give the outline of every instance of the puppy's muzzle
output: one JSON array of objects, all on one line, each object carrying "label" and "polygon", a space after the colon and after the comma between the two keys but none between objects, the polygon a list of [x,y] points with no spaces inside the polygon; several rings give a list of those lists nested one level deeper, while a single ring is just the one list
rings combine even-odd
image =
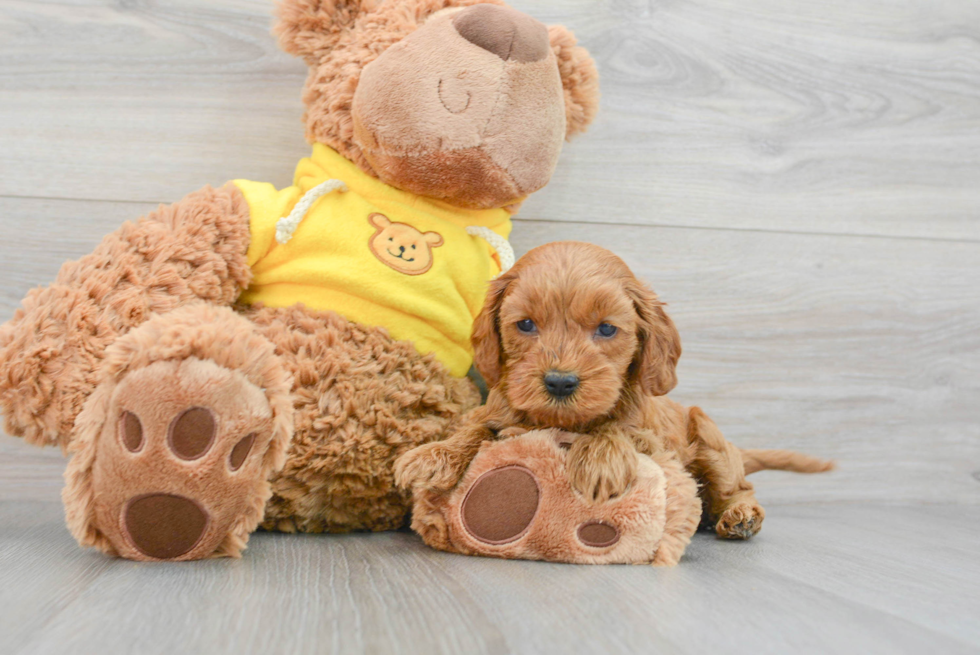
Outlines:
[{"label": "puppy's muzzle", "polygon": [[544,382],[547,392],[553,397],[557,399],[563,399],[572,395],[578,387],[580,380],[575,374],[555,371],[550,371],[544,377]]}]

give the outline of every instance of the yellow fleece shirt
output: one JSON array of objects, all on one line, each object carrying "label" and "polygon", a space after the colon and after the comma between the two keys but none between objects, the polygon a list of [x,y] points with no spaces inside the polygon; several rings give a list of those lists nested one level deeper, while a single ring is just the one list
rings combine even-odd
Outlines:
[{"label": "yellow fleece shirt", "polygon": [[[421,354],[432,353],[457,376],[465,376],[473,362],[470,341],[473,320],[482,308],[489,280],[500,273],[500,258],[487,240],[467,233],[467,226],[488,228],[506,240],[512,227],[509,213],[505,209],[468,210],[396,189],[368,175],[333,150],[317,143],[310,158],[299,161],[292,186],[278,191],[272,184],[235,179],[249,205],[251,240],[247,256],[253,275],[251,286],[240,296],[243,303],[282,307],[301,303],[314,310],[331,310],[364,325],[384,327],[394,339],[411,341]],[[328,180],[342,180],[348,190],[331,192],[316,200],[285,244],[276,241],[277,225],[310,190]]]}]

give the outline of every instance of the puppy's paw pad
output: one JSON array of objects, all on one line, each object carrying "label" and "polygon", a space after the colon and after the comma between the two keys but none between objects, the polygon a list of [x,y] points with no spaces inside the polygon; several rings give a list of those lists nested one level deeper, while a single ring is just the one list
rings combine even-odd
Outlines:
[{"label": "puppy's paw pad", "polygon": [[730,507],[723,512],[716,524],[715,531],[719,537],[729,539],[746,540],[758,533],[761,528],[764,517],[764,511],[759,505],[752,503],[740,503]]}]

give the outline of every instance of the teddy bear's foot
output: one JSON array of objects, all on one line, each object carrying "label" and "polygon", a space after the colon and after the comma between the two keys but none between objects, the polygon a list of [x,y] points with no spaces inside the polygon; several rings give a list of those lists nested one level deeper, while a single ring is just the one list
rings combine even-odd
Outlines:
[{"label": "teddy bear's foot", "polygon": [[[93,545],[109,553],[136,560],[188,560],[222,556],[238,556],[263,514],[264,506],[271,493],[267,478],[282,462],[285,423],[281,419],[283,404],[263,386],[256,367],[276,367],[270,344],[263,358],[261,341],[254,342],[259,352],[239,351],[237,359],[242,368],[228,368],[235,356],[223,362],[194,356],[161,359],[129,368],[101,383],[79,417],[80,431],[72,448],[76,453],[66,472],[67,485],[63,495],[70,529],[82,545]],[[174,346],[196,341],[201,352],[222,338],[205,335],[197,341],[186,312],[175,317],[182,330],[158,331],[159,341],[147,346],[154,351],[172,339]],[[203,314],[218,317],[215,330],[243,328],[244,319],[209,307]],[[136,363],[147,352],[127,352]],[[155,327],[151,322],[149,330],[134,330],[136,338]],[[124,347],[138,340],[127,335]],[[247,342],[226,344],[232,350]]]},{"label": "teddy bear's foot", "polygon": [[93,522],[119,555],[133,559],[167,560],[204,558],[216,554],[238,555],[246,535],[231,536],[251,505],[263,506],[265,501],[255,484],[267,473],[261,466],[272,435],[272,413],[264,394],[241,374],[198,359],[155,363],[126,375],[116,388],[109,406],[106,429],[97,443],[93,471],[94,513]]},{"label": "teddy bear's foot", "polygon": [[660,466],[649,457],[640,457],[636,482],[625,494],[600,504],[575,492],[567,476],[567,447],[575,436],[552,430],[542,430],[484,445],[457,487],[449,493],[416,490],[412,526],[430,546],[454,552],[518,559],[532,559],[576,563],[649,563],[672,566],[680,559],[700,516],[700,505],[694,480],[671,461]]}]

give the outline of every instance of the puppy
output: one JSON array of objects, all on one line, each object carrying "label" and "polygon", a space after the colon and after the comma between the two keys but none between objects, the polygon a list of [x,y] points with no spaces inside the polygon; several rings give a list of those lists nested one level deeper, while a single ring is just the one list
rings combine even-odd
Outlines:
[{"label": "puppy", "polygon": [[552,427],[583,435],[571,444],[567,471],[572,485],[586,497],[600,503],[623,493],[636,478],[637,452],[652,455],[675,454],[700,484],[706,519],[721,537],[747,539],[759,531],[765,515],[745,474],[769,468],[806,472],[830,471],[834,464],[789,451],[741,450],[729,443],[708,416],[697,407],[683,407],[664,396],[676,386],[676,365],[682,351],[679,334],[654,292],[639,281],[621,259],[599,246],[575,242],[559,242],[538,247],[522,257],[512,269],[492,282],[482,313],[477,317],[472,338],[477,366],[491,390],[486,404],[469,413],[453,437],[411,450],[396,462],[396,479],[401,486],[440,491],[453,489],[484,441],[505,438],[525,430]]}]

